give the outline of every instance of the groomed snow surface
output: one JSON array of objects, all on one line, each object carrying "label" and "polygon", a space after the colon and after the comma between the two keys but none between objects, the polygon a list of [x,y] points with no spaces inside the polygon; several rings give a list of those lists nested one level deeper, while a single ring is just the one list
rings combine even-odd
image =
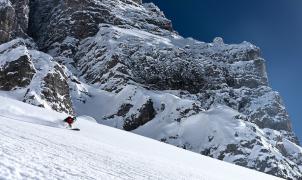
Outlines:
[{"label": "groomed snow surface", "polygon": [[101,180],[114,179],[163,180],[244,180],[277,180],[278,178],[245,168],[227,163],[184,150],[179,148],[137,135],[98,124],[91,117],[80,116],[75,124],[82,131],[72,131],[65,128],[61,122],[67,115],[25,104],[21,102],[0,96],[0,179],[44,179],[68,179],[72,180],[81,179],[96,179]]}]

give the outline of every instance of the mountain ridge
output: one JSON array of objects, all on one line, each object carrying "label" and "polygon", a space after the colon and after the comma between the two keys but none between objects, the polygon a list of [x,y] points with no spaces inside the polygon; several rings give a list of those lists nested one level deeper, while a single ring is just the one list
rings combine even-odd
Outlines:
[{"label": "mountain ridge", "polygon": [[[279,94],[269,87],[265,66],[265,61],[261,56],[260,49],[248,42],[237,44],[225,44],[222,38],[217,38],[211,43],[200,42],[191,38],[183,38],[173,29],[171,21],[167,19],[157,6],[151,3],[144,4],[139,1],[123,0],[85,0],[80,2],[75,0],[61,0],[49,2],[48,0],[22,1],[1,0],[0,5],[0,22],[1,26],[0,33],[0,84],[1,94],[38,106],[72,114],[89,115],[95,118],[99,123],[130,131],[199,153],[288,179],[301,179],[302,150],[294,147],[300,144],[292,129],[290,120]],[[229,128],[223,130],[215,121],[220,122]],[[223,121],[222,116],[227,116],[230,121]],[[216,111],[220,116],[208,115]],[[195,129],[192,133],[188,133],[191,129]],[[209,117],[215,122],[208,121]]]}]

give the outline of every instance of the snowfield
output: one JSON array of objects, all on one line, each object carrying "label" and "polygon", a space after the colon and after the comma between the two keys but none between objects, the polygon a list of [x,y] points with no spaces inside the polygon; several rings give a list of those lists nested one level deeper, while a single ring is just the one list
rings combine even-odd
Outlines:
[{"label": "snowfield", "polygon": [[277,180],[279,178],[210,158],[150,139],[124,131],[97,124],[94,119],[84,116],[79,117],[75,125],[82,131],[73,131],[65,129],[61,121],[67,115],[32,106],[18,101],[3,97],[0,98],[0,179],[72,179],[72,180],[79,179],[103,179],[101,180],[112,179],[170,180],[243,180]]}]

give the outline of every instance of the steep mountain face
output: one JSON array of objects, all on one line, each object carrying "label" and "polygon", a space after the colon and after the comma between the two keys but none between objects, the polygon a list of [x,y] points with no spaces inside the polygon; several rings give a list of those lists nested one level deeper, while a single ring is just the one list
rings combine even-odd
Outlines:
[{"label": "steep mountain face", "polygon": [[54,1],[44,0],[18,1],[0,0],[0,81],[1,95],[9,96],[31,104],[72,114],[93,116],[98,122],[153,138],[182,148],[288,179],[302,179],[302,149],[292,130],[290,119],[282,102],[280,95],[269,87],[265,66],[265,61],[261,56],[259,48],[247,42],[239,44],[225,44],[221,38],[217,38],[211,43],[200,42],[193,39],[185,39],[172,29],[172,24],[154,4],[144,4],[139,0],[58,0]]},{"label": "steep mountain face", "polygon": [[0,45],[0,89],[6,91],[13,93],[19,100],[38,106],[53,109],[60,112],[73,113],[72,105],[69,91],[68,80],[63,66],[53,61],[51,56],[39,51],[35,50],[32,42],[21,39],[16,39],[7,43]]},{"label": "steep mountain face", "polygon": [[29,9],[29,0],[1,0],[0,3],[0,43],[3,43],[13,39],[17,37],[28,37],[26,33],[27,33],[28,25],[29,17],[28,19]]}]

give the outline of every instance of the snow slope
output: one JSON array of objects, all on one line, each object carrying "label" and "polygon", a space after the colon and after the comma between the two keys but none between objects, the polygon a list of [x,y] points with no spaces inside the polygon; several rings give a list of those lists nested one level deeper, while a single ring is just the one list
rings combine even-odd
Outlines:
[{"label": "snow slope", "polygon": [[18,101],[3,97],[0,97],[0,139],[0,179],[110,179],[174,179],[223,180],[242,180],[242,178],[256,180],[262,180],[279,179],[279,178],[227,163],[184,150],[150,139],[127,132],[97,124],[92,118],[84,116],[80,117],[75,126],[82,129],[78,132],[65,129],[59,121],[67,115],[32,106]]}]

